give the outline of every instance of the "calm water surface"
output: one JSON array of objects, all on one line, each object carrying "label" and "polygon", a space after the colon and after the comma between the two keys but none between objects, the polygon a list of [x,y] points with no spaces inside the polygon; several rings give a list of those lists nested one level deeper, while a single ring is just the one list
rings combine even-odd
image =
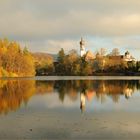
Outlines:
[{"label": "calm water surface", "polygon": [[136,81],[133,77],[133,80],[126,78],[127,79],[122,78],[115,80],[115,78],[103,79],[104,80],[98,79],[94,80],[94,79],[87,80],[83,79],[82,80],[54,79],[45,80],[45,77],[37,79],[8,79],[0,80],[0,139],[129,139],[140,138],[140,81],[137,77]]}]

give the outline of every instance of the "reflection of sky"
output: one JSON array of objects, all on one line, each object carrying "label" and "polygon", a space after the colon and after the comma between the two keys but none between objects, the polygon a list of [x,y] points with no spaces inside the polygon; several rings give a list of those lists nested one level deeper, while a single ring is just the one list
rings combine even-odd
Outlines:
[{"label": "reflection of sky", "polygon": [[[95,97],[90,101],[89,102],[86,98],[86,112],[96,112],[113,111],[131,111],[129,112],[138,111],[139,113],[140,109],[139,107],[140,103],[140,94],[138,90],[131,95],[133,96],[128,99],[128,100],[123,96],[125,95],[120,95],[120,98],[118,102],[117,103],[113,102],[112,98],[109,96],[105,95],[105,100],[102,104],[101,101],[102,100],[97,100],[97,98]],[[32,98],[28,103],[27,109],[28,108],[40,110],[44,109],[55,110],[68,110],[66,111],[75,110],[80,110],[80,95],[79,93],[76,100],[74,100],[74,101],[69,98],[67,94],[63,102],[60,101],[58,93],[54,92],[56,93],[51,94],[41,95],[37,95],[33,97]]]}]

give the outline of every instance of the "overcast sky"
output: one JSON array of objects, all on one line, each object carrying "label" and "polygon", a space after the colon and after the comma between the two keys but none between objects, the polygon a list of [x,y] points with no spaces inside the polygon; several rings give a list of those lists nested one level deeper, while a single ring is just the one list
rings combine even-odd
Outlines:
[{"label": "overcast sky", "polygon": [[74,49],[79,50],[79,41],[82,36],[86,41],[86,49],[94,52],[101,48],[106,48],[108,52],[113,48],[119,47],[121,53],[123,53],[127,50],[131,52],[135,57],[140,59],[140,1],[138,0],[0,0],[0,38],[7,38],[10,40],[15,40],[20,42],[23,46],[27,45],[30,50],[35,52],[37,51],[42,52],[57,53],[59,49],[63,47],[67,51]]}]

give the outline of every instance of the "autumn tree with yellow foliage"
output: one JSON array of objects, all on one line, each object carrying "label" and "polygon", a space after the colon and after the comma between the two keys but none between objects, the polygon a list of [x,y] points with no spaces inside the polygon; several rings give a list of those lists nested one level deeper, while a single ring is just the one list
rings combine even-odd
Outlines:
[{"label": "autumn tree with yellow foliage", "polygon": [[35,75],[34,58],[29,51],[25,48],[22,50],[20,46],[17,42],[11,42],[6,39],[2,39],[4,40],[0,40],[0,77],[20,77],[29,76],[27,77],[33,76]]}]

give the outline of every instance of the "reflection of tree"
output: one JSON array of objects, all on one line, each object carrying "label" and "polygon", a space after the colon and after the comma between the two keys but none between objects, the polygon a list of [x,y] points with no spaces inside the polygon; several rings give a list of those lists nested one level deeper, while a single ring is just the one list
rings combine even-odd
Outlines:
[{"label": "reflection of tree", "polygon": [[36,81],[36,92],[39,94],[52,93],[54,89],[54,81]]},{"label": "reflection of tree", "polygon": [[58,91],[59,95],[59,99],[63,102],[66,94],[67,95],[68,95],[71,100],[76,100],[77,98],[78,87],[79,88],[80,88],[79,81],[56,81],[55,84],[54,88]]},{"label": "reflection of tree", "polygon": [[64,81],[56,81],[55,84],[55,89],[56,87],[59,93],[59,98],[63,103],[65,96],[66,92],[67,94],[66,89],[65,87],[66,85],[65,86],[66,82]]},{"label": "reflection of tree", "polygon": [[[7,113],[11,110],[15,110],[20,107],[21,103],[25,103],[26,104],[31,96],[35,93],[35,81],[25,80],[24,81],[18,80],[8,80],[10,81],[6,81],[4,85],[0,89],[0,113]],[[0,82],[2,82],[1,80]]]},{"label": "reflection of tree", "polygon": [[36,94],[48,94],[56,92],[54,91],[58,92],[59,99],[63,102],[66,95],[70,100],[74,101],[78,99],[78,94],[83,93],[85,97],[88,101],[92,101],[93,97],[96,97],[101,103],[105,102],[107,98],[105,97],[110,97],[113,101],[114,102],[119,102],[120,96],[124,96],[127,99],[131,97],[133,93],[137,90],[140,90],[140,81],[136,80],[85,80],[77,80],[49,81],[43,81],[23,80],[0,80],[0,113],[7,113],[10,111],[18,109],[22,103],[27,104],[27,103],[32,96]]},{"label": "reflection of tree", "polygon": [[100,80],[95,81],[89,80],[76,80],[74,81],[56,81],[55,84],[55,89],[58,91],[60,100],[63,101],[66,94],[72,100],[76,100],[77,98],[77,94],[80,93],[85,93],[86,96],[88,100],[91,100],[94,96],[98,97],[96,98],[102,102],[102,103],[105,102],[107,96],[111,97],[114,102],[119,102],[120,96],[125,96],[128,100],[128,97],[131,97],[135,90],[139,90],[140,88],[140,82],[136,80],[130,80],[132,81],[126,80]]},{"label": "reflection of tree", "polygon": [[0,80],[0,113],[7,113],[11,110],[17,110],[20,106],[22,103],[27,104],[27,103],[31,97],[37,93],[38,94],[43,94],[52,93],[54,88],[54,81],[43,81],[25,80]]}]

